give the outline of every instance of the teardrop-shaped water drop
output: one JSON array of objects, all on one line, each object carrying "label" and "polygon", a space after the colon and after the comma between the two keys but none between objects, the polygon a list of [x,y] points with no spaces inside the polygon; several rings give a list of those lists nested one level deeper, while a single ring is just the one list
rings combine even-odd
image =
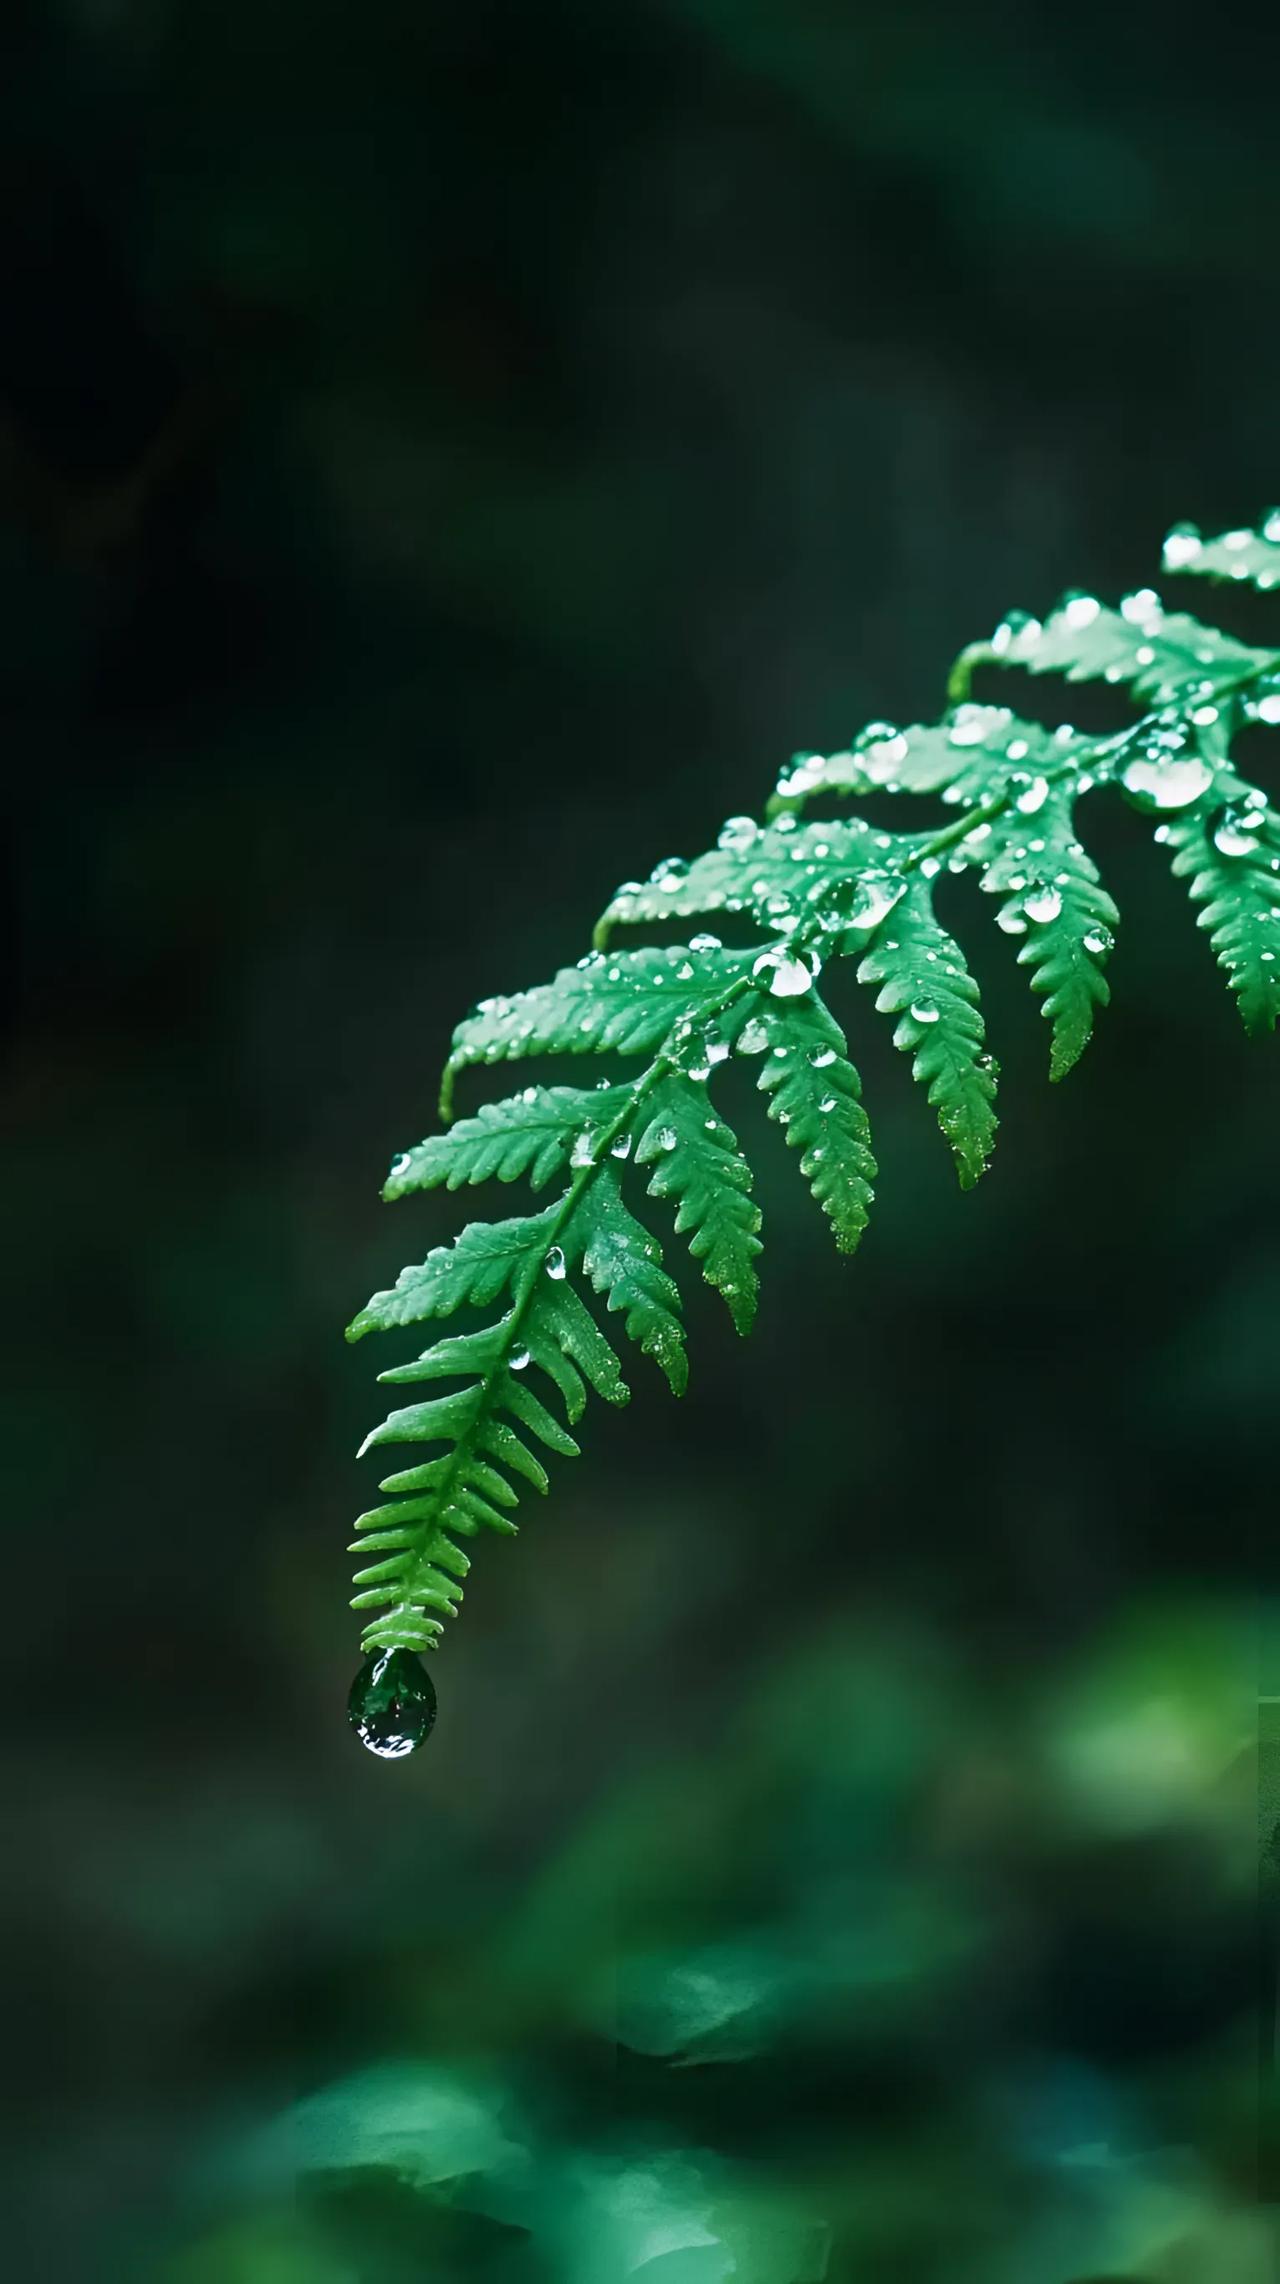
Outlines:
[{"label": "teardrop-shaped water drop", "polygon": [[557,1281],[562,1280],[566,1273],[566,1264],[563,1250],[558,1246],[553,1246],[546,1255],[545,1266],[548,1276]]},{"label": "teardrop-shaped water drop", "polygon": [[927,1025],[939,1021],[939,1010],[935,1002],[927,996],[922,996],[911,1002],[910,1013],[914,1020]]},{"label": "teardrop-shaped water drop", "polygon": [[349,1695],[348,1710],[352,1726],[367,1749],[382,1758],[402,1758],[418,1749],[428,1736],[436,1718],[437,1702],[434,1686],[419,1655],[405,1647],[374,1651],[357,1673]]},{"label": "teardrop-shaped water drop", "polygon": [[738,1036],[737,1045],[740,1054],[752,1056],[765,1052],[769,1044],[769,1033],[756,1018],[751,1018],[743,1026]]}]

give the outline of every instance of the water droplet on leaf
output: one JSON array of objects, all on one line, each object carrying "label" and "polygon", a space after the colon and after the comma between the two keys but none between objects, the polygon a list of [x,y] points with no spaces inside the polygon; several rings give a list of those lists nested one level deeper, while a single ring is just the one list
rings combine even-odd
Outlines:
[{"label": "water droplet on leaf", "polygon": [[931,1024],[939,1020],[939,1010],[935,1002],[927,996],[923,996],[912,1002],[910,1012],[915,1021],[924,1024]]},{"label": "water droplet on leaf", "polygon": [[1189,806],[1201,797],[1213,783],[1213,772],[1201,756],[1193,752],[1164,758],[1158,752],[1148,751],[1135,757],[1124,770],[1121,780],[1122,787],[1138,807],[1151,811],[1179,810]]},{"label": "water droplet on leaf", "polygon": [[782,949],[773,949],[761,954],[752,967],[753,980],[763,985],[773,997],[788,998],[801,996],[812,987],[815,970],[810,958]]},{"label": "water droplet on leaf", "polygon": [[1212,835],[1215,846],[1221,854],[1230,858],[1243,858],[1256,852],[1262,817],[1259,813],[1228,806],[1220,812],[1212,827]]},{"label": "water droplet on leaf", "polygon": [[1042,776],[1035,776],[1018,793],[1015,798],[1015,806],[1020,814],[1029,815],[1036,813],[1043,805],[1048,796],[1049,786],[1047,779]]},{"label": "water droplet on leaf", "polygon": [[566,1264],[563,1250],[558,1246],[554,1246],[548,1252],[544,1264],[549,1277],[557,1281],[562,1280],[566,1273]]},{"label": "water droplet on leaf", "polygon": [[1165,540],[1163,550],[1163,558],[1166,568],[1174,570],[1184,567],[1196,559],[1202,551],[1202,541],[1197,525],[1183,522],[1172,527]]},{"label": "water droplet on leaf", "polygon": [[350,1722],[366,1748],[381,1758],[402,1758],[418,1749],[428,1736],[436,1718],[437,1702],[435,1688],[419,1656],[407,1648],[374,1651],[357,1673],[347,1702]]},{"label": "water droplet on leaf", "polygon": [[1062,897],[1057,887],[1049,883],[1035,883],[1025,896],[1023,909],[1028,919],[1039,924],[1048,924],[1058,917],[1062,908]]},{"label": "water droplet on leaf", "polygon": [[856,883],[849,906],[846,925],[860,931],[869,931],[879,926],[900,900],[906,889],[902,880],[888,874],[866,874]]},{"label": "water droplet on leaf", "polygon": [[765,1052],[769,1044],[769,1035],[764,1026],[753,1017],[745,1023],[738,1037],[737,1046],[740,1053],[746,1055],[755,1055]]}]

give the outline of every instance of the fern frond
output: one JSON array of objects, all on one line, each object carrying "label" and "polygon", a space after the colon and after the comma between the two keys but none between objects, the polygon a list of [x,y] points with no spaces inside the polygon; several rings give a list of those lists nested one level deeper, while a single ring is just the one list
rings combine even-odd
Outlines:
[{"label": "fern frond", "polygon": [[[480,1005],[455,1031],[441,1106],[449,1119],[455,1078],[472,1068],[550,1054],[632,1057],[629,1072],[589,1088],[532,1085],[479,1108],[395,1161],[384,1195],[521,1180],[553,1201],[523,1217],[472,1223],[370,1301],[350,1326],[351,1338],[469,1310],[500,1313],[382,1374],[389,1384],[446,1383],[441,1392],[391,1412],[366,1443],[425,1446],[420,1461],[383,1481],[386,1501],[360,1518],[356,1606],[371,1613],[363,1639],[376,1655],[431,1647],[461,1597],[469,1540],[484,1528],[510,1533],[520,1495],[548,1487],[547,1460],[572,1457],[588,1394],[625,1402],[619,1357],[588,1302],[594,1298],[680,1392],[688,1375],[679,1288],[623,1191],[631,1181],[674,1208],[675,1229],[744,1332],[756,1313],[760,1224],[747,1158],[710,1099],[718,1071],[732,1057],[758,1059],[757,1083],[842,1251],[854,1250],[867,1224],[876,1171],[858,1074],[826,992],[843,959],[877,992],[969,1185],[984,1171],[995,1133],[995,1065],[987,1053],[977,980],[932,903],[942,873],[975,875],[1052,1025],[1050,1075],[1057,1080],[1080,1058],[1102,1006],[1118,910],[1076,829],[1081,796],[1122,797],[1154,820],[1251,1030],[1272,1029],[1280,1012],[1280,818],[1231,759],[1239,723],[1280,723],[1280,653],[1251,647],[1141,590],[1110,610],[1090,595],[1067,596],[1043,623],[1014,617],[960,656],[942,717],[903,729],[876,721],[837,753],[795,755],[774,790],[766,821],[732,818],[712,849],[688,863],[670,858],[618,891],[597,926],[597,949],[546,985]],[[1142,711],[1131,729],[1102,736],[1047,724],[969,695],[974,670],[997,666],[1122,685]],[[1167,569],[1280,585],[1280,513],[1211,541],[1181,526],[1166,541]],[[613,930],[723,913],[746,917],[763,932],[754,948],[729,950],[707,932],[661,949],[606,950]],[[885,793],[942,800],[946,823],[887,832],[855,812],[859,800]],[[804,815],[811,801],[854,803],[855,814],[820,822]]]}]

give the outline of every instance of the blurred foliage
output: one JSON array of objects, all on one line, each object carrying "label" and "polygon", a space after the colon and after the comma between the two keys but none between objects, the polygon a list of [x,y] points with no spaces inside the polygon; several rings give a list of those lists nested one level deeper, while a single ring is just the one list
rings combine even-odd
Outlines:
[{"label": "blurred foliage", "polygon": [[[0,584],[9,879],[5,1091],[6,1404],[13,1839],[4,1906],[13,2109],[1,2152],[12,2267],[47,2284],[392,2284],[567,2261],[667,2205],[711,2273],[746,2198],[753,2258],[853,2272],[918,2284],[1251,2283],[1272,2251],[1254,2195],[1256,2014],[1250,1599],[1273,1569],[1274,1331],[1280,1300],[1273,1064],[1242,1049],[1179,896],[1123,816],[1099,826],[1098,853],[1127,921],[1089,1082],[1045,1104],[1037,1018],[997,957],[980,974],[1006,1055],[1003,1162],[964,1205],[871,1013],[856,1040],[882,1111],[885,1175],[855,1283],[825,1251],[778,1150],[759,1169],[775,1264],[750,1348],[700,1339],[696,1404],[637,1397],[468,1607],[429,1749],[406,1769],[370,1762],[342,1720],[351,1669],[341,1549],[367,1377],[332,1331],[396,1262],[373,1182],[405,1130],[424,1130],[453,1012],[513,974],[553,973],[586,939],[600,884],[705,838],[800,740],[830,752],[871,716],[921,717],[941,660],[1018,595],[1138,585],[1171,513],[1222,529],[1276,493],[1275,23],[1242,18],[1221,38],[1187,5],[974,5],[516,1],[15,0],[0,83]],[[496,2156],[453,2185],[429,2129],[451,2102]],[[395,2166],[363,2161],[394,2088]]]},{"label": "blurred foliage", "polygon": [[[647,1768],[584,1822],[528,1891],[455,1946],[447,1979],[415,1944],[400,1973],[400,2034],[425,2055],[358,2068],[227,2144],[201,2189],[223,2210],[202,2243],[159,2265],[167,2284],[224,2274],[229,2284],[267,2284],[287,2258],[377,2284],[417,2273],[614,2284],[635,2276],[797,2284],[877,2273],[1045,2284],[1105,2275],[1263,2284],[1275,2249],[1249,2177],[1253,2056],[1247,2041],[1221,2036],[1202,2002],[1246,1937],[1251,1913],[1249,1627],[1230,1610],[1181,1606],[1120,1625],[1108,1641],[1008,1696],[996,1721],[978,1674],[955,1670],[930,1634],[829,1627],[776,1667],[704,1753]],[[1110,2067],[1082,2041],[1076,2005],[1166,2018],[1151,2049]],[[1044,1952],[1044,1891],[1055,1890],[1064,1956]],[[1012,2051],[1008,2026],[1022,2009],[1040,2020],[1031,2046]]]}]

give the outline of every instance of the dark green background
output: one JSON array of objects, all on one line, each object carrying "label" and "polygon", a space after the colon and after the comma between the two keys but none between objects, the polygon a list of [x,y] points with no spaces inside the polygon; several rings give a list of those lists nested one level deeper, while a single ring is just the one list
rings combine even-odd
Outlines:
[{"label": "dark green background", "polygon": [[[14,929],[6,1090],[10,1721],[17,1832],[4,1946],[17,1992],[9,2185],[24,2276],[330,2284],[312,2252],[261,2255],[231,2152],[314,2088],[387,2057],[497,2055],[571,2144],[616,2127],[765,2162],[838,2226],[831,2273],[1060,2284],[1089,2272],[1252,2279],[1254,1966],[1248,1737],[1254,1586],[1271,1562],[1279,1264],[1275,1048],[1249,1043],[1141,818],[1085,814],[1123,912],[1111,1009],[1083,1070],[1050,1095],[1045,1028],[978,900],[956,899],[1005,1071],[1002,1139],[988,1184],[967,1199],[866,995],[835,986],[864,1074],[884,1175],[862,1257],[840,1262],[774,1134],[752,1126],[766,1217],[765,1307],[748,1348],[693,1294],[693,1390],[679,1409],[637,1369],[630,1413],[604,1415],[517,1544],[480,1547],[463,1618],[436,1662],[441,1720],[416,1764],[377,1767],[346,1732],[348,1521],[372,1486],[351,1456],[376,1407],[371,1355],[339,1337],[367,1290],[457,1226],[451,1203],[379,1207],[388,1158],[427,1129],[449,1028],[470,1002],[576,957],[616,880],[707,844],[725,812],[758,806],[792,747],[842,745],[866,718],[936,712],[949,656],[1014,602],[1040,609],[1070,582],[1113,596],[1152,578],[1169,521],[1246,522],[1280,492],[1277,39],[1148,1],[1056,9],[782,0],[464,0],[17,0],[0,89],[0,667]],[[620,2055],[567,1988],[580,1952],[795,1930],[815,1894],[868,1977],[866,2004],[699,2073]],[[486,2246],[415,2251],[417,2220],[355,2205],[335,2222],[356,2284],[490,2273]],[[919,1905],[969,1929],[954,1969],[913,1948]],[[1088,2162],[1122,2204],[1170,2191],[1177,2212],[1110,2228]],[[1247,635],[1280,621],[1211,599]],[[867,1966],[869,1914],[898,1964]]]}]

